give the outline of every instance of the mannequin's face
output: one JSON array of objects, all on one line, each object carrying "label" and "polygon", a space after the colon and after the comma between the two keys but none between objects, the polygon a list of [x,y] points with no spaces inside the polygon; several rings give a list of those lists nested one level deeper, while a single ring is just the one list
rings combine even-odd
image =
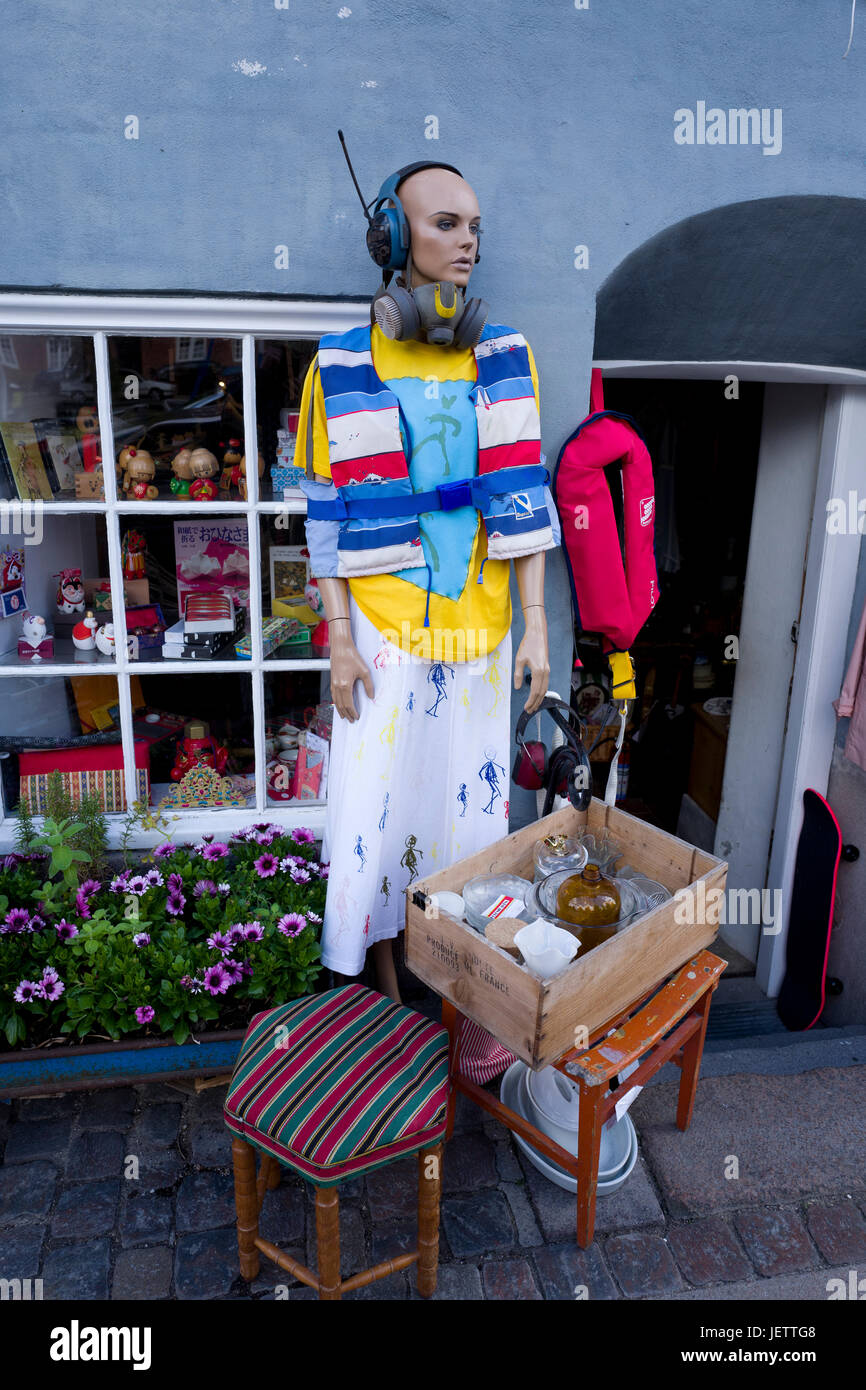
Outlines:
[{"label": "mannequin's face", "polygon": [[449,170],[433,168],[418,171],[403,182],[398,191],[411,231],[412,286],[449,280],[464,289],[468,283],[477,251],[480,214],[475,193],[463,178]]}]

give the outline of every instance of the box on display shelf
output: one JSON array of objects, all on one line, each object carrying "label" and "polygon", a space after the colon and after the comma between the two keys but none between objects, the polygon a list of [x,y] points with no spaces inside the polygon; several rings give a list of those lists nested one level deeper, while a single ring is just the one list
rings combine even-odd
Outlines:
[{"label": "box on display shelf", "polygon": [[[307,640],[307,634],[298,620],[284,617],[263,618],[262,627],[263,655],[266,656],[281,646],[298,641],[298,645],[303,645]],[[235,643],[235,652],[238,659],[251,661],[252,653],[252,634],[247,634]]]},{"label": "box on display shelf", "polygon": [[[103,812],[109,813],[125,812],[127,808],[123,764],[123,752],[121,743],[112,743],[36,750],[19,754],[20,796],[25,799],[32,814],[47,814],[48,779],[53,771],[59,770],[65,791],[76,804],[87,794],[98,794]],[[136,797],[150,801],[149,745],[147,741],[135,739]]]}]

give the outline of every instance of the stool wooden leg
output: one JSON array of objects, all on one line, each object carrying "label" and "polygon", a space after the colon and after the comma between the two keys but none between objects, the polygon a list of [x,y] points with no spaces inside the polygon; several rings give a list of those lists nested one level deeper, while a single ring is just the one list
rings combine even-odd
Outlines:
[{"label": "stool wooden leg", "polygon": [[686,1130],[691,1121],[708,1022],[709,1010],[715,988],[706,990],[697,1007],[701,1015],[700,1025],[692,1036],[683,1046],[681,1066],[681,1079],[679,1088],[676,1120],[677,1126],[682,1131]]},{"label": "stool wooden leg", "polygon": [[453,1134],[457,1097],[457,1091],[454,1084],[457,1074],[457,1050],[461,1019],[451,1001],[442,999],[442,1022],[449,1032],[449,1071],[450,1081],[446,1113],[446,1125],[445,1140],[449,1142]]},{"label": "stool wooden leg", "polygon": [[338,1192],[336,1187],[324,1188],[316,1187],[316,1220],[318,1255],[319,1299],[324,1300],[341,1299],[339,1212]]},{"label": "stool wooden leg", "polygon": [[601,1136],[601,1122],[599,1107],[604,1097],[605,1089],[599,1086],[588,1087],[580,1084],[578,1127],[577,1223],[577,1245],[585,1249],[593,1242]]},{"label": "stool wooden leg", "polygon": [[254,1148],[238,1136],[232,1136],[232,1151],[240,1269],[241,1277],[247,1281],[254,1279],[260,1271],[260,1257],[254,1243],[258,1233],[258,1206],[256,1186],[256,1157]]},{"label": "stool wooden leg", "polygon": [[263,1155],[261,1160],[266,1189],[273,1190],[279,1186],[281,1179],[281,1170],[280,1165],[277,1159],[269,1155]]},{"label": "stool wooden leg", "polygon": [[435,1291],[437,1282],[440,1214],[441,1172],[443,1145],[441,1144],[420,1150],[418,1156],[418,1243],[417,1288],[421,1297],[430,1298]]}]

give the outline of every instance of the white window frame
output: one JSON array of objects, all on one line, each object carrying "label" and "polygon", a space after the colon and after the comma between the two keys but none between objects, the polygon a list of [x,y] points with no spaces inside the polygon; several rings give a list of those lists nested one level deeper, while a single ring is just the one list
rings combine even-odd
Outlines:
[{"label": "white window frame", "polygon": [[[14,346],[10,334],[83,335],[93,339],[103,458],[115,458],[107,339],[111,336],[236,338],[241,342],[245,439],[256,439],[255,339],[318,340],[324,333],[343,332],[369,322],[368,302],[292,300],[250,297],[61,295],[18,292],[0,294],[0,361]],[[264,660],[262,646],[261,582],[250,587],[251,662],[213,660],[193,667],[184,662],[128,660],[123,605],[115,609],[116,651],[114,665],[100,664],[100,672],[117,676],[127,802],[137,799],[130,679],[135,675],[176,674],[195,679],[214,671],[242,674],[251,680],[255,758],[256,807],[224,809],[179,809],[170,813],[178,818],[174,837],[183,841],[209,831],[227,835],[255,820],[266,820],[290,827],[305,825],[320,834],[324,828],[326,802],[269,804],[265,776],[265,675],[280,671],[328,670],[328,659]],[[111,590],[122,592],[120,522],[146,508],[148,514],[178,515],[180,503],[167,499],[144,503],[131,502],[118,493],[114,468],[105,468],[105,501],[54,500],[49,514],[105,515],[108,543]],[[271,502],[259,500],[257,469],[248,474],[248,499],[197,503],[184,499],[183,514],[247,516],[251,574],[261,574],[260,515],[306,511],[304,498]],[[0,666],[0,680],[25,673],[42,678],[81,675],[80,664],[47,662],[20,668]],[[0,804],[0,853],[13,849],[17,818]],[[108,816],[110,845],[117,846],[123,825],[123,815]],[[155,845],[161,837],[141,831],[132,842],[137,849]],[[16,502],[4,504],[14,514]]]}]

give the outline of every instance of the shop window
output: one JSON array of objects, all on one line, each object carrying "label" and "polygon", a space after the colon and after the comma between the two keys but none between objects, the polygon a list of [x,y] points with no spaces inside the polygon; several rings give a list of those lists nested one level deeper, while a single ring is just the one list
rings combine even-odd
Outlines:
[{"label": "shop window", "polygon": [[[178,336],[167,317],[159,335],[95,331],[93,320],[69,333],[13,330],[0,336],[0,763],[4,846],[12,847],[23,781],[56,767],[80,786],[100,786],[116,838],[130,795],[174,808],[190,834],[251,814],[323,827],[332,718],[326,625],[305,545],[305,502],[294,460],[301,392],[318,340],[244,335]],[[254,420],[256,440],[249,480],[240,464]],[[184,451],[205,460],[197,475],[185,476]],[[335,327],[333,305],[321,331]],[[356,321],[348,306],[343,327]]]}]

